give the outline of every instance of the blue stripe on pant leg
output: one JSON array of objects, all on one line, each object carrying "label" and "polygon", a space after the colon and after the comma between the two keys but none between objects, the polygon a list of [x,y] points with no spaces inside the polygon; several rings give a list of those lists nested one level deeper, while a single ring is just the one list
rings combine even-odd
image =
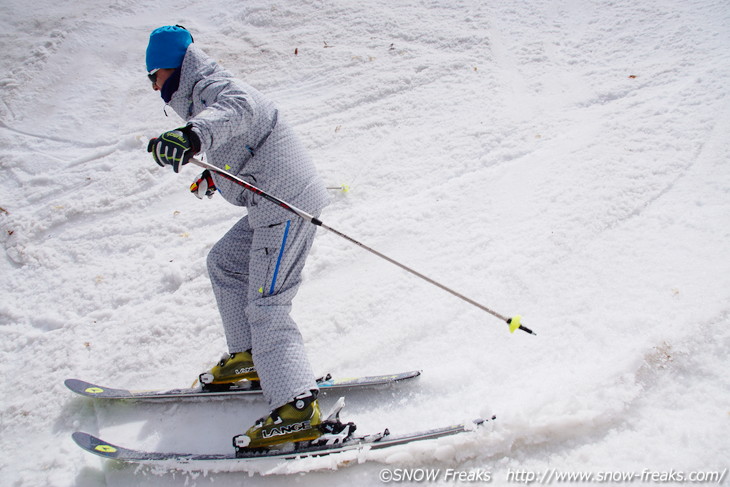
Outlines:
[{"label": "blue stripe on pant leg", "polygon": [[279,254],[277,260],[272,279],[272,282],[270,287],[269,294],[270,295],[274,294],[275,286],[279,270],[285,249],[287,239],[291,222],[290,220],[287,220],[286,225],[283,236]]}]

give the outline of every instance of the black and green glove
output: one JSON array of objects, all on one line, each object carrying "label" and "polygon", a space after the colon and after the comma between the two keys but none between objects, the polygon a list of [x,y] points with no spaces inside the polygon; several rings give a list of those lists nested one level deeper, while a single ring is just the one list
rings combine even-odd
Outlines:
[{"label": "black and green glove", "polygon": [[178,172],[181,165],[187,164],[194,154],[198,152],[199,148],[199,139],[189,126],[162,133],[159,138],[150,139],[147,150],[151,152],[156,163],[161,166],[172,165],[174,172]]}]

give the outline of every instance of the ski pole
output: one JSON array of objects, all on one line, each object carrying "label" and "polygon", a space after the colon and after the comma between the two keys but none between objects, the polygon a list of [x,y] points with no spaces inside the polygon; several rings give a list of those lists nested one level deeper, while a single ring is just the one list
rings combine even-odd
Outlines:
[{"label": "ski pole", "polygon": [[235,183],[277,205],[307,221],[332,233],[385,260],[468,303],[482,310],[507,323],[511,333],[519,329],[533,335],[537,334],[521,324],[521,316],[506,317],[484,305],[442,284],[374,249],[339,231],[325,224],[320,220],[312,215],[264,191],[227,171],[204,161],[192,157],[189,161],[200,167],[215,173]]}]

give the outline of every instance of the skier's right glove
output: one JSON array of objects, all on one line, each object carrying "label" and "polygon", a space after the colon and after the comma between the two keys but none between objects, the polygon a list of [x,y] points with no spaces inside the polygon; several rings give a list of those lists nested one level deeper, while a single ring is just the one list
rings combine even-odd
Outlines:
[{"label": "skier's right glove", "polygon": [[206,170],[201,173],[197,180],[192,183],[190,187],[190,190],[197,198],[202,199],[204,195],[211,199],[217,188],[216,187],[212,178],[210,171],[206,169]]},{"label": "skier's right glove", "polygon": [[156,163],[161,166],[168,165],[172,165],[175,173],[179,172],[179,167],[188,163],[190,159],[199,149],[200,143],[196,135],[189,126],[162,133],[159,138],[150,139],[147,150],[151,152]]}]

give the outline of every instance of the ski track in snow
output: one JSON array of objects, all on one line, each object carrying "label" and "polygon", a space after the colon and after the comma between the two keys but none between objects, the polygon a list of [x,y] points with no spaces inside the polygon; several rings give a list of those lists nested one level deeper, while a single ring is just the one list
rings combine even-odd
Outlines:
[{"label": "ski track in snow", "polygon": [[[491,469],[495,485],[505,484],[508,469],[582,471],[723,470],[730,455],[728,359],[730,312],[730,143],[730,10],[722,0],[659,1],[407,2],[260,1],[60,3],[7,1],[1,23],[0,183],[1,367],[6,393],[0,401],[0,472],[6,485],[318,485],[328,483],[377,486],[381,468]],[[204,402],[98,403],[72,396],[62,384],[69,376],[132,389],[185,386],[226,349],[204,263],[208,249],[243,213],[218,197],[201,202],[186,193],[197,172],[186,167],[180,176],[158,168],[145,153],[147,140],[181,122],[150,88],[144,74],[144,51],[150,30],[172,22],[189,27],[199,45],[235,73],[274,98],[305,141],[329,186],[350,185],[350,192],[334,191],[324,222],[504,314],[519,313],[538,335],[509,334],[506,325],[330,234],[319,233],[294,308],[315,370],[349,376],[423,368],[418,382],[349,395],[343,416],[365,433],[387,427],[399,433],[497,414],[498,420],[483,432],[383,451],[280,463],[206,465],[206,471],[118,465],[83,453],[69,436],[80,429],[125,446],[160,450],[227,451],[231,437],[267,412],[264,404],[248,399]],[[325,395],[324,410],[338,398]]]}]

